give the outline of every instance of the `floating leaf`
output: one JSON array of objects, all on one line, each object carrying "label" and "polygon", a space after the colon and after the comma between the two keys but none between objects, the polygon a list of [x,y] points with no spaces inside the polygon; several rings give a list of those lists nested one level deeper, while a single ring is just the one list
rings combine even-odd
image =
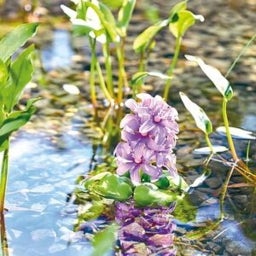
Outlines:
[{"label": "floating leaf", "polygon": [[190,112],[194,119],[198,128],[202,130],[205,134],[210,134],[212,131],[212,124],[210,120],[206,114],[203,110],[203,109],[193,102],[182,92],[180,92],[180,96],[182,101],[188,111]]},{"label": "floating leaf", "polygon": [[1,41],[0,42],[0,59],[4,62],[5,62],[21,47],[26,43],[28,39],[35,35],[38,25],[37,23],[29,23],[27,24],[23,24],[19,26],[3,37]]},{"label": "floating leaf", "polygon": [[[90,177],[85,183],[85,187],[91,191],[102,196],[106,198],[113,199],[120,201],[123,201],[128,199],[132,194],[132,188],[131,184],[127,181],[125,177],[119,177],[118,175],[107,172],[102,173],[104,174],[100,174]],[[98,178],[101,177],[100,179]]]},{"label": "floating leaf", "polygon": [[158,187],[150,183],[148,184],[144,183],[144,184],[136,186],[134,190],[134,200],[136,204],[136,205],[141,206],[168,206],[175,201],[176,197],[176,193],[166,190],[161,190],[157,188]]},{"label": "floating leaf", "polygon": [[[229,127],[231,135],[233,138],[238,139],[255,140],[256,140],[256,136],[253,133],[253,132],[238,128],[234,127]],[[220,135],[225,136],[226,136],[226,128],[223,126],[219,127],[216,130]]]},{"label": "floating leaf", "polygon": [[[209,155],[213,153],[214,152],[215,153],[220,153],[230,150],[224,146],[214,145],[213,144],[212,148],[208,147],[204,147],[195,149],[193,152],[194,154]],[[211,151],[213,150],[213,152]]]},{"label": "floating leaf", "polygon": [[92,243],[94,247],[94,252],[93,250],[92,256],[95,256],[104,255],[113,248],[115,242],[117,238],[117,233],[119,226],[116,224],[114,223],[112,224],[103,230],[100,231],[95,234],[93,239]]},{"label": "floating leaf", "polygon": [[202,70],[212,82],[227,101],[231,99],[233,96],[233,91],[231,86],[228,80],[221,74],[219,70],[218,71],[215,67],[205,64],[205,62],[200,58],[195,56],[189,55],[185,55],[185,56],[189,61],[193,61],[197,63],[200,67]]}]

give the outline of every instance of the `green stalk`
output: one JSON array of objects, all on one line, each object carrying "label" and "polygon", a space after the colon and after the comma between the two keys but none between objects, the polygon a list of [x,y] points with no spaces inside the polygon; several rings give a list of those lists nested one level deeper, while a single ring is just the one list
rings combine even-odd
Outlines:
[{"label": "green stalk", "polygon": [[116,52],[117,50],[118,66],[118,87],[117,98],[117,102],[120,104],[122,102],[123,98],[124,87],[128,87],[127,76],[125,69],[125,60],[124,55],[125,57],[124,48],[124,40],[122,39],[120,44],[117,47]]},{"label": "green stalk", "polygon": [[96,58],[96,39],[92,39],[90,36],[89,39],[91,50],[91,57],[90,74],[90,94],[92,103],[95,108],[97,104],[96,96],[95,81],[95,76]]},{"label": "green stalk", "polygon": [[213,155],[215,153],[211,142],[209,138],[209,136],[206,132],[205,134],[205,138],[206,142],[212,153]]},{"label": "green stalk", "polygon": [[97,74],[98,72],[100,86],[104,94],[111,104],[113,101],[113,99],[108,90],[106,86],[102,72],[100,65],[98,61],[96,61],[96,68]]},{"label": "green stalk", "polygon": [[0,232],[1,251],[0,250],[2,256],[8,256],[9,254],[8,250],[8,246],[6,234],[5,222],[4,215],[1,211],[0,216]]},{"label": "green stalk", "polygon": [[111,96],[112,98],[114,94],[113,83],[113,75],[112,64],[110,52],[109,46],[109,42],[107,40],[107,42],[103,44],[103,53],[105,61],[106,75],[106,80],[107,88]]},{"label": "green stalk", "polygon": [[[178,59],[180,51],[182,39],[182,37],[180,36],[176,38],[175,47],[174,57],[173,58],[170,66],[167,72],[167,75],[171,77],[172,77],[174,69],[176,66]],[[166,81],[163,97],[166,101],[167,100],[169,92],[171,85],[171,79],[170,79]]]},{"label": "green stalk", "polygon": [[3,213],[4,211],[4,207],[5,197],[7,185],[8,174],[9,160],[9,139],[6,140],[8,140],[7,144],[8,142],[7,148],[4,150],[2,162],[1,174],[0,187],[0,213]]},{"label": "green stalk", "polygon": [[235,166],[235,164],[229,171],[225,181],[223,185],[223,187],[220,198],[220,220],[222,221],[224,218],[224,202],[227,191],[228,185],[234,170]]},{"label": "green stalk", "polygon": [[236,153],[236,152],[234,144],[230,131],[229,127],[229,123],[227,115],[227,100],[224,98],[223,97],[222,112],[224,124],[226,131],[227,138],[231,153],[233,158],[235,162],[239,162],[239,159]]}]

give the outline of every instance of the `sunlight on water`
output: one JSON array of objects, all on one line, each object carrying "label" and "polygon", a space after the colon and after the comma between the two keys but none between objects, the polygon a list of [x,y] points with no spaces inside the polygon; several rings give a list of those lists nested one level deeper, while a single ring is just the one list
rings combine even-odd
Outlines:
[{"label": "sunlight on water", "polygon": [[51,142],[50,138],[43,134],[36,134],[22,133],[13,141],[11,146],[10,173],[6,207],[9,209],[5,216],[6,221],[7,235],[10,255],[19,256],[59,255],[64,256],[78,255],[79,252],[86,249],[89,254],[89,246],[87,242],[83,241],[79,235],[72,232],[72,225],[75,215],[75,209],[66,209],[66,203],[67,193],[71,193],[74,188],[74,183],[77,176],[84,173],[87,169],[90,161],[91,151],[89,144],[82,143],[67,134],[64,139],[68,148],[62,149],[57,148],[55,144]]}]

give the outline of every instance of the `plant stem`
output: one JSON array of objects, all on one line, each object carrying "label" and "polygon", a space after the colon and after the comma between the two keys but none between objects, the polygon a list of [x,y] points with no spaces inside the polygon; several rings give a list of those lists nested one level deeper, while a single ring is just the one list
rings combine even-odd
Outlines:
[{"label": "plant stem", "polygon": [[106,82],[108,91],[110,94],[112,98],[114,94],[113,83],[113,74],[111,57],[110,52],[109,46],[109,42],[107,40],[107,42],[103,44],[103,53],[105,61],[106,75]]},{"label": "plant stem", "polygon": [[7,184],[8,175],[9,159],[9,139],[6,140],[8,140],[7,142],[8,144],[6,149],[4,150],[2,162],[1,174],[0,185],[0,213],[3,213],[4,209],[5,196],[6,192]]},{"label": "plant stem", "polygon": [[102,72],[100,65],[98,61],[96,61],[96,69],[98,73],[100,86],[104,94],[111,104],[113,101],[113,99],[108,90],[106,86]]},{"label": "plant stem", "polygon": [[213,155],[215,153],[211,142],[209,138],[209,136],[206,132],[205,134],[205,138],[206,142],[212,153]]},{"label": "plant stem", "polygon": [[96,39],[92,39],[90,36],[89,39],[91,50],[91,57],[90,74],[90,90],[91,100],[94,107],[96,107],[97,103],[96,98],[95,81],[95,74],[96,58]]},{"label": "plant stem", "polygon": [[221,193],[220,202],[220,220],[222,221],[224,218],[224,202],[227,191],[227,188],[232,175],[235,167],[235,164],[229,171],[225,181],[223,185],[223,189]]},{"label": "plant stem", "polygon": [[5,222],[4,215],[1,211],[0,216],[0,234],[1,252],[0,250],[2,256],[8,256],[9,254],[8,250],[8,246],[6,234]]},{"label": "plant stem", "polygon": [[118,67],[118,89],[117,102],[120,104],[122,102],[123,98],[123,93],[124,87],[128,87],[127,76],[125,69],[125,63],[124,55],[125,57],[124,48],[124,40],[122,39],[120,44],[118,45],[116,51],[117,49]]},{"label": "plant stem", "polygon": [[230,131],[229,127],[229,123],[227,115],[227,101],[224,97],[223,99],[222,110],[223,119],[226,131],[227,137],[228,142],[232,156],[235,162],[239,162],[239,159],[236,152],[234,144]]},{"label": "plant stem", "polygon": [[[175,46],[175,50],[173,58],[170,66],[167,72],[167,75],[171,77],[172,77],[174,69],[176,66],[178,59],[180,51],[182,38],[181,36],[180,36],[176,38]],[[166,101],[168,98],[168,96],[171,85],[171,79],[168,79],[165,85],[163,97]]]}]

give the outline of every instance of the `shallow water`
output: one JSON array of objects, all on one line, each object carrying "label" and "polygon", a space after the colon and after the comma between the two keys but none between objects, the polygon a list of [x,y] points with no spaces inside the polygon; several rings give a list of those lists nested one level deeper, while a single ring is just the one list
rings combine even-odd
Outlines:
[{"label": "shallow water", "polygon": [[12,143],[11,147],[10,170],[9,183],[6,201],[6,207],[8,211],[5,216],[8,242],[10,255],[18,256],[61,255],[83,255],[82,251],[90,249],[81,240],[79,244],[70,242],[79,239],[72,231],[74,209],[67,208],[66,203],[68,194],[73,191],[74,187],[75,178],[79,175],[83,174],[89,165],[91,153],[90,144],[86,141],[81,142],[73,136],[66,134],[62,136],[65,143],[65,148],[59,148],[53,143],[48,135],[44,134],[21,132]]},{"label": "shallow water", "polygon": [[[9,255],[18,256],[38,256],[42,255],[67,256],[90,255],[92,250],[90,243],[83,238],[80,233],[73,233],[72,229],[76,216],[76,207],[66,203],[68,194],[72,192],[75,187],[75,179],[88,170],[93,152],[92,151],[91,141],[84,136],[80,137],[79,133],[63,132],[58,138],[59,144],[48,133],[30,132],[25,129],[16,135],[11,146],[10,172],[6,203],[6,207],[9,211],[5,215],[5,219],[9,250]],[[226,209],[227,213],[227,218],[218,229],[199,242],[188,242],[181,250],[181,255],[197,256],[213,255],[214,248],[218,247],[219,255],[235,255],[238,250],[242,256],[254,255],[256,246],[254,230],[249,230],[250,224],[255,226],[255,212],[246,219],[241,219],[229,204]],[[71,59],[74,54],[71,44],[71,37],[68,31],[56,29],[52,35],[52,41],[42,49],[41,55],[44,69],[48,71],[60,68],[69,69],[72,65]],[[232,117],[230,122],[242,128],[255,131],[256,118],[255,114],[256,104],[255,100],[256,94],[255,89],[247,90],[247,86],[243,87],[234,85],[236,93],[235,103],[230,103],[229,110]],[[181,230],[186,231],[193,229],[207,221],[215,220],[219,214],[219,204],[214,190],[203,184],[194,195],[194,200],[199,202],[195,203],[198,207],[195,221],[188,223],[177,223]],[[199,73],[198,69],[193,68],[193,72],[188,74],[187,84],[192,87],[188,88],[203,107],[209,107],[211,111],[211,117],[214,123],[220,120],[220,115],[217,111],[216,100],[212,103],[205,99],[203,94],[193,87],[199,81],[193,81],[192,77],[196,79]],[[186,171],[190,171],[194,177],[190,177],[191,182],[200,173],[193,157],[188,155],[192,152],[191,145],[187,145],[186,139],[182,139],[178,144],[179,149],[184,147],[185,155],[179,154],[181,167]],[[203,39],[208,34],[203,32],[202,41],[209,42],[208,51],[215,52],[215,40]],[[199,138],[203,140],[203,134],[189,134],[189,143],[193,144]],[[213,138],[218,142],[227,143],[215,133]],[[223,179],[223,173],[221,167],[217,171]],[[183,106],[179,111],[181,116],[185,113]],[[196,45],[195,48],[200,49],[200,53],[205,49]],[[256,158],[255,152],[251,150],[251,155]],[[214,8],[209,8],[214,14]],[[219,34],[214,29],[212,33]],[[50,124],[52,116],[48,117]],[[239,50],[243,47],[239,43]],[[240,199],[234,202],[240,203]],[[240,210],[239,214],[244,210]]]}]

